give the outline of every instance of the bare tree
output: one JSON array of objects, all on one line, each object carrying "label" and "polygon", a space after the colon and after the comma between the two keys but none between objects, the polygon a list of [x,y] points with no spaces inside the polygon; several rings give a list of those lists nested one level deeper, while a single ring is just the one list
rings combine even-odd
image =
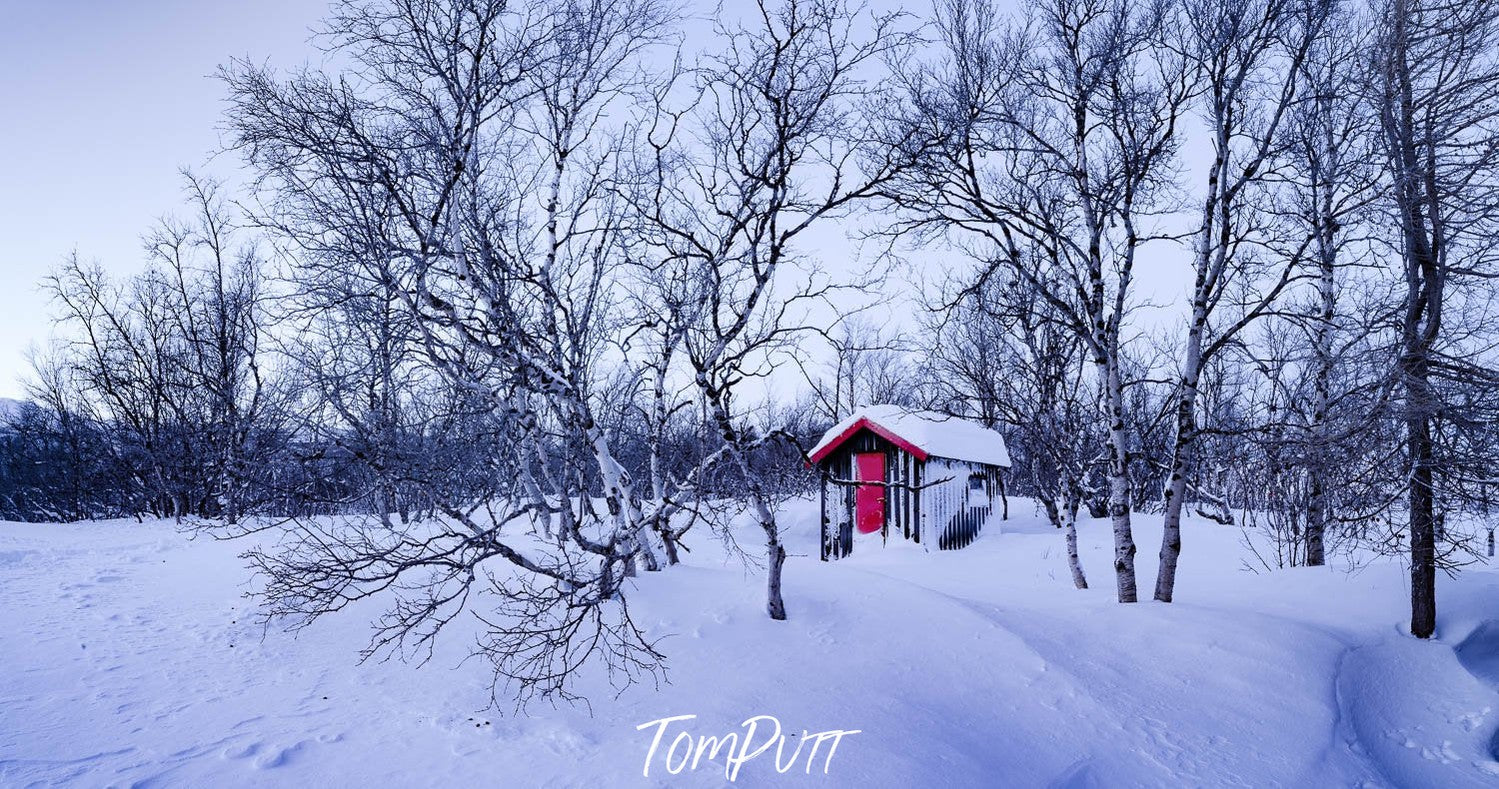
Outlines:
[{"label": "bare tree", "polygon": [[[283,80],[268,70],[242,63],[226,71],[235,143],[259,172],[268,195],[264,221],[304,247],[333,241],[372,274],[371,293],[395,298],[425,368],[443,382],[443,409],[424,416],[465,424],[489,451],[413,475],[434,516],[393,528],[388,520],[338,529],[308,518],[293,525],[302,538],[253,557],[272,579],[265,592],[271,611],[311,620],[357,599],[398,591],[371,648],[425,647],[480,594],[493,600],[479,649],[495,666],[496,680],[515,683],[519,697],[569,697],[568,684],[585,661],[601,659],[619,682],[659,670],[660,655],[628,617],[622,584],[638,563],[658,567],[649,525],[654,521],[600,416],[603,362],[625,330],[616,290],[626,266],[623,207],[610,184],[632,130],[620,124],[651,75],[640,68],[640,55],[670,35],[671,15],[655,1],[513,4],[492,0],[395,0],[338,4],[325,37],[350,65],[347,78],[306,70]],[[471,477],[475,484],[448,486],[455,474]]]},{"label": "bare tree", "polygon": [[[837,149],[848,137],[848,102],[861,88],[853,73],[890,44],[878,41],[890,20],[876,20],[876,35],[859,43],[851,39],[855,15],[835,2],[789,2],[778,8],[759,5],[760,30],[724,27],[727,54],[710,60],[700,71],[697,93],[704,101],[688,121],[697,129],[679,128],[683,115],[666,112],[651,141],[655,154],[642,211],[657,230],[667,266],[684,266],[685,297],[667,300],[676,307],[667,320],[682,329],[693,380],[730,457],[747,483],[749,504],[767,540],[767,609],[773,620],[786,618],[780,578],[785,556],[770,494],[751,471],[749,456],[755,438],[744,430],[734,404],[734,387],[746,377],[760,374],[808,327],[791,324],[801,303],[820,297],[821,289],[811,285],[781,296],[775,289],[795,264],[791,243],[817,219],[838,213],[868,188],[845,189],[843,184],[852,154]],[[705,155],[686,151],[679,138],[700,129]],[[803,194],[806,180],[819,175],[832,182],[828,193]]]},{"label": "bare tree", "polygon": [[1038,0],[1027,5],[1028,24],[1010,24],[985,0],[951,0],[940,7],[936,23],[943,58],[928,65],[913,60],[903,71],[905,97],[887,135],[898,149],[912,149],[911,138],[927,140],[921,166],[886,192],[911,217],[903,230],[940,234],[961,244],[977,244],[975,258],[993,262],[979,273],[979,284],[1004,269],[1032,285],[1057,318],[1083,342],[1092,363],[1107,440],[1108,509],[1114,531],[1117,598],[1122,602],[1135,602],[1134,542],[1130,522],[1130,479],[1123,339],[1138,255],[1146,245],[1159,239],[1154,219],[1169,207],[1179,120],[1191,92],[1185,63],[1164,48],[1169,6],[1165,3],[1125,4],[1104,0],[1073,2]]},{"label": "bare tree", "polygon": [[30,353],[32,374],[25,384],[29,402],[8,401],[0,419],[0,518],[22,521],[66,521],[137,516],[141,513],[137,481],[121,458],[115,431],[99,417],[79,377],[80,373],[68,348],[57,344]]},{"label": "bare tree", "polygon": [[1215,156],[1207,172],[1198,226],[1193,230],[1193,284],[1174,400],[1174,441],[1166,487],[1160,562],[1154,596],[1157,601],[1171,602],[1181,544],[1181,520],[1197,427],[1195,414],[1199,382],[1205,365],[1250,322],[1272,307],[1299,270],[1300,249],[1267,272],[1255,248],[1264,243],[1264,221],[1253,209],[1254,198],[1283,139],[1282,126],[1297,97],[1298,75],[1313,44],[1322,34],[1330,3],[1298,0],[1187,0],[1181,10],[1183,51],[1199,90],[1197,100]]},{"label": "bare tree", "polygon": [[765,1],[749,12],[746,25],[727,23],[720,28],[721,52],[710,56],[695,70],[688,98],[691,109],[677,110],[662,96],[635,200],[643,220],[650,226],[661,267],[679,273],[662,278],[674,288],[656,300],[668,309],[664,320],[681,331],[683,352],[698,394],[720,439],[724,458],[743,476],[747,503],[765,537],[768,613],[774,620],[786,618],[780,577],[786,556],[776,515],[777,502],[751,469],[751,452],[775,433],[748,432],[735,394],[741,381],[762,376],[795,351],[795,343],[815,328],[807,312],[835,288],[822,282],[796,248],[810,227],[841,215],[891,177],[907,157],[872,151],[854,110],[871,89],[867,71],[903,42],[893,15],[865,16],[838,0]]},{"label": "bare tree", "polygon": [[831,359],[823,361],[820,370],[803,370],[822,415],[833,423],[839,421],[861,406],[876,404],[918,405],[920,381],[905,361],[912,350],[910,342],[878,325],[865,316],[856,314],[844,318],[830,334]]},{"label": "bare tree", "polygon": [[66,347],[67,380],[80,387],[81,401],[123,440],[122,455],[142,497],[139,510],[172,517],[193,515],[238,521],[258,466],[271,450],[271,427],[260,344],[265,327],[259,255],[253,244],[245,243],[213,183],[185,175],[192,212],[187,219],[168,218],[146,240],[149,268],[124,283],[113,282],[97,267],[72,259],[46,280],[45,286],[60,309],[62,321],[76,330]]},{"label": "bare tree", "polygon": [[974,356],[990,366],[977,377],[983,391],[969,395],[961,389],[965,377],[946,382],[961,402],[990,401],[993,412],[980,417],[987,426],[1005,429],[1015,467],[1017,488],[1033,495],[1051,523],[1064,534],[1069,570],[1076,588],[1089,588],[1078,551],[1077,520],[1080,507],[1097,494],[1097,473],[1106,453],[1096,416],[1096,393],[1091,389],[1082,341],[1066,324],[1055,319],[1046,300],[1036,297],[1032,282],[1012,276],[992,276],[978,289],[964,289],[961,298],[946,306],[933,337],[935,358],[952,360],[947,366],[973,369],[962,360]]},{"label": "bare tree", "polygon": [[[1006,405],[1008,383],[1015,372],[1009,365],[1007,329],[993,312],[982,308],[983,289],[969,292],[965,298],[933,305],[923,330],[929,347],[923,349],[924,359],[931,372],[925,397],[938,410],[949,413],[972,415],[985,425],[994,426],[1000,424]],[[966,289],[967,282],[958,284],[959,291]]]},{"label": "bare tree", "polygon": [[147,248],[166,286],[157,292],[170,295],[168,319],[183,348],[175,361],[188,377],[178,399],[204,397],[205,418],[188,429],[206,431],[207,448],[190,462],[209,461],[214,472],[210,490],[216,499],[215,511],[227,524],[237,524],[246,503],[252,464],[263,459],[255,442],[269,439],[269,431],[261,430],[271,393],[263,368],[265,360],[260,348],[266,325],[260,254],[253,246],[235,246],[238,229],[223,202],[218,184],[184,172],[185,187],[195,216],[189,223],[168,219],[147,240]]},{"label": "bare tree", "polygon": [[[1358,430],[1352,412],[1376,413],[1355,400],[1370,382],[1349,380],[1347,368],[1371,332],[1348,314],[1354,309],[1343,296],[1356,266],[1364,265],[1368,245],[1360,230],[1372,201],[1379,195],[1375,124],[1360,86],[1368,83],[1367,58],[1361,57],[1368,40],[1357,10],[1341,4],[1331,8],[1323,29],[1294,75],[1300,97],[1287,118],[1287,144],[1280,156],[1280,190],[1290,207],[1283,217],[1289,242],[1298,249],[1301,237],[1313,239],[1306,256],[1315,264],[1315,296],[1306,307],[1290,309],[1288,319],[1307,339],[1311,357],[1301,367],[1310,379],[1309,392],[1287,404],[1302,415],[1298,456],[1306,477],[1305,562],[1315,567],[1325,562],[1327,525],[1337,517],[1335,479],[1347,453],[1341,449]],[[1382,299],[1365,300],[1380,305]]]},{"label": "bare tree", "polygon": [[1499,6],[1477,0],[1386,0],[1376,5],[1374,61],[1377,111],[1390,182],[1389,206],[1399,232],[1394,242],[1405,287],[1398,323],[1398,371],[1404,439],[1412,600],[1411,633],[1420,638],[1430,638],[1436,627],[1435,577],[1438,565],[1439,500],[1462,501],[1465,478],[1488,482],[1484,461],[1468,452],[1467,429],[1480,427],[1497,377],[1485,364],[1490,347],[1482,328],[1489,318],[1482,298],[1468,297],[1495,272],[1492,240],[1499,217],[1499,140],[1494,127],[1499,115]]}]

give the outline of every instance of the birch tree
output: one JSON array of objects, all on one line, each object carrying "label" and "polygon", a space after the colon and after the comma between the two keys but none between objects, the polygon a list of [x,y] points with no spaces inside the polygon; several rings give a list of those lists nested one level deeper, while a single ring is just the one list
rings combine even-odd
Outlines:
[{"label": "birch tree", "polygon": [[169,293],[173,331],[181,340],[183,354],[179,360],[189,377],[183,397],[205,399],[203,419],[189,428],[206,432],[206,448],[189,462],[207,462],[213,471],[210,491],[216,500],[212,511],[229,525],[237,524],[250,496],[252,465],[265,460],[255,443],[269,439],[271,432],[263,422],[275,393],[264,369],[267,354],[262,353],[267,318],[260,255],[253,246],[238,244],[242,231],[230,217],[217,184],[185,172],[183,178],[194,217],[186,222],[168,219],[147,240],[147,249],[167,285],[162,292]]},{"label": "birch tree", "polygon": [[74,256],[43,283],[60,312],[60,322],[73,331],[60,360],[73,369],[64,379],[79,387],[77,398],[120,440],[122,457],[137,490],[137,511],[178,518],[196,516],[236,523],[249,503],[257,473],[275,448],[272,397],[261,346],[266,328],[260,254],[231,216],[214,183],[184,174],[189,212],[164,219],[145,239],[146,269],[123,281],[112,280],[99,265],[87,265]]},{"label": "birch tree", "polygon": [[965,289],[945,308],[935,337],[937,358],[948,359],[939,370],[954,367],[958,357],[974,356],[989,368],[980,380],[984,394],[964,395],[952,384],[961,401],[990,400],[993,410],[983,423],[1006,431],[1018,482],[1027,487],[1054,527],[1063,533],[1068,565],[1076,589],[1089,588],[1078,551],[1077,517],[1084,502],[1094,497],[1099,466],[1104,457],[1103,441],[1094,411],[1096,397],[1087,374],[1082,340],[1064,323],[1054,319],[1047,303],[1035,295],[1033,284],[1022,278],[994,276],[985,281],[983,289]]},{"label": "birch tree", "polygon": [[744,380],[761,376],[795,352],[795,344],[817,328],[808,312],[835,290],[797,248],[811,228],[847,214],[856,202],[873,194],[910,157],[871,149],[855,109],[873,88],[868,73],[903,42],[894,15],[865,15],[838,0],[764,0],[748,11],[744,23],[727,22],[719,31],[719,54],[709,55],[695,71],[684,110],[664,101],[660,106],[634,200],[659,252],[658,266],[681,273],[668,279],[681,290],[658,299],[670,309],[664,320],[681,331],[683,352],[694,386],[719,436],[723,458],[742,474],[748,507],[764,535],[767,572],[767,610],[772,620],[786,618],[780,580],[786,556],[773,497],[751,469],[751,453],[769,434],[747,432],[735,391]]},{"label": "birch tree", "polygon": [[922,382],[906,362],[912,343],[860,315],[845,317],[830,333],[831,359],[817,372],[803,370],[821,414],[835,424],[860,407],[875,404],[890,404],[913,406]]},{"label": "birch tree", "polygon": [[1161,238],[1158,220],[1171,204],[1179,121],[1192,91],[1184,61],[1164,49],[1170,6],[1165,3],[1124,4],[1108,0],[1038,1],[1026,4],[1024,22],[1009,24],[993,5],[983,0],[951,0],[940,5],[935,23],[941,56],[933,63],[909,62],[902,71],[903,103],[886,134],[898,148],[910,149],[912,137],[926,141],[920,167],[885,191],[908,218],[902,230],[971,246],[976,260],[993,261],[977,274],[980,282],[1003,269],[1024,280],[1086,347],[1099,393],[1100,420],[1105,427],[1108,512],[1114,532],[1116,593],[1120,603],[1137,600],[1130,508],[1130,446],[1126,391],[1128,383],[1122,351],[1138,261],[1147,245]]},{"label": "birch tree", "polygon": [[1177,376],[1173,418],[1174,439],[1164,496],[1163,535],[1154,598],[1171,603],[1181,542],[1181,519],[1197,428],[1195,411],[1203,368],[1243,327],[1272,307],[1299,270],[1300,249],[1267,273],[1254,247],[1263,243],[1263,219],[1254,213],[1251,203],[1282,140],[1281,127],[1297,98],[1297,77],[1314,42],[1321,36],[1330,3],[1300,0],[1187,0],[1180,14],[1185,56],[1199,91],[1196,101],[1213,151],[1193,238],[1192,285],[1187,307],[1189,314]]},{"label": "birch tree", "polygon": [[[510,4],[500,0],[349,1],[336,5],[323,38],[342,56],[343,74],[306,69],[284,77],[265,67],[241,62],[226,70],[233,143],[260,176],[264,223],[310,254],[329,241],[371,273],[374,293],[392,296],[407,320],[422,365],[450,391],[451,416],[482,432],[487,456],[414,478],[435,516],[396,526],[384,518],[336,526],[301,518],[283,545],[251,554],[267,577],[266,610],[304,624],[366,597],[388,601],[369,650],[429,650],[446,627],[478,598],[488,600],[478,651],[492,662],[497,682],[513,683],[520,698],[565,698],[580,667],[601,660],[620,683],[659,670],[661,656],[628,616],[623,582],[638,567],[659,567],[634,478],[600,418],[603,363],[622,332],[617,286],[626,267],[623,205],[610,185],[632,131],[629,110],[651,76],[641,65],[644,52],[667,41],[674,17],[657,1]],[[454,474],[479,474],[478,485],[448,486]],[[554,535],[538,544],[531,531]]]},{"label": "birch tree", "polygon": [[1338,518],[1336,480],[1347,477],[1339,472],[1354,455],[1347,450],[1352,438],[1383,410],[1367,397],[1378,376],[1359,375],[1373,329],[1370,310],[1358,311],[1356,301],[1379,305],[1385,301],[1378,292],[1358,290],[1356,272],[1371,267],[1367,238],[1371,203],[1379,196],[1378,183],[1383,170],[1378,164],[1375,120],[1363,89],[1370,77],[1364,51],[1369,42],[1360,8],[1338,3],[1329,12],[1322,35],[1316,38],[1296,74],[1298,99],[1287,118],[1287,143],[1279,157],[1277,194],[1285,199],[1280,228],[1285,238],[1280,254],[1294,257],[1307,236],[1313,239],[1305,255],[1313,268],[1313,295],[1301,305],[1293,305],[1286,318],[1305,341],[1294,344],[1306,350],[1299,365],[1307,384],[1287,404],[1300,417],[1296,452],[1306,480],[1304,543],[1305,564],[1315,566],[1325,564],[1327,525]]}]

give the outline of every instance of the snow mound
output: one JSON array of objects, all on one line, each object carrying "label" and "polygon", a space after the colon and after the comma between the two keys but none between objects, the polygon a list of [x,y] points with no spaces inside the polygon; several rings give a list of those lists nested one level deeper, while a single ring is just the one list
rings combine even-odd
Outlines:
[{"label": "snow mound", "polygon": [[1367,753],[1387,782],[1396,786],[1491,787],[1499,784],[1499,762],[1492,750],[1492,733],[1499,721],[1499,691],[1465,669],[1461,651],[1439,641],[1420,641],[1394,629],[1383,641],[1352,648],[1342,662],[1338,678],[1338,696],[1349,717],[1359,748]]}]

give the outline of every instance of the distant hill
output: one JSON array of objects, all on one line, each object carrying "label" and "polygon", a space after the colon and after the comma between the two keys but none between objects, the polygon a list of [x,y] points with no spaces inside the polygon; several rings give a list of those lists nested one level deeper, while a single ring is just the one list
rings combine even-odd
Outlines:
[{"label": "distant hill", "polygon": [[16,418],[20,416],[24,403],[20,401],[8,398],[0,398],[0,424],[7,424]]}]

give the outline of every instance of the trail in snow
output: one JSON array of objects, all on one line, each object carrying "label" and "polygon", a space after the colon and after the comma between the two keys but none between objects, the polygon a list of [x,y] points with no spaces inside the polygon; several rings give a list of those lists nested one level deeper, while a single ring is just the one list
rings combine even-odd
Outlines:
[{"label": "trail in snow", "polygon": [[[1300,660],[1336,661],[1348,647],[1337,637],[1309,625],[1254,613],[1240,614],[1230,623],[1217,622],[1222,613],[1179,603],[1168,607],[1149,604],[1101,612],[1095,609],[1060,610],[1039,618],[1031,607],[980,602],[941,590],[963,586],[965,575],[960,571],[928,577],[937,588],[911,581],[972,611],[1024,642],[1028,651],[1052,665],[1073,667],[1069,679],[1076,692],[1087,696],[1098,713],[1078,716],[1069,734],[1093,743],[1109,743],[1103,752],[1125,750],[1151,759],[1159,769],[1160,786],[1177,780],[1184,785],[1235,786],[1346,783],[1349,778],[1377,783],[1378,771],[1353,746],[1336,704],[1334,683],[1318,672],[1295,671],[1275,662],[1287,643],[1298,643]],[[1116,774],[1093,758],[1081,763],[1075,777]],[[1179,713],[1188,697],[1203,708],[1200,721],[1182,721]],[[1097,618],[1119,617],[1121,626],[1100,641]],[[1282,633],[1282,639],[1261,643],[1265,633]],[[1214,638],[1202,644],[1196,635],[1214,631]],[[1227,651],[1224,644],[1238,645],[1255,651]],[[1142,653],[1152,656],[1146,666],[1138,663]]]}]

